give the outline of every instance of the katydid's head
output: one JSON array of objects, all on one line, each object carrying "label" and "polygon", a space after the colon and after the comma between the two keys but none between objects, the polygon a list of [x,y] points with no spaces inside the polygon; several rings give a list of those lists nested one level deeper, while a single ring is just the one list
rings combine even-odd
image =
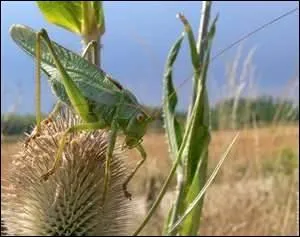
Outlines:
[{"label": "katydid's head", "polygon": [[148,124],[152,121],[152,117],[147,114],[143,111],[139,109],[133,114],[127,126],[125,133],[126,137],[125,139],[125,143],[128,148],[131,148],[135,146],[141,142],[143,137],[146,132]]}]

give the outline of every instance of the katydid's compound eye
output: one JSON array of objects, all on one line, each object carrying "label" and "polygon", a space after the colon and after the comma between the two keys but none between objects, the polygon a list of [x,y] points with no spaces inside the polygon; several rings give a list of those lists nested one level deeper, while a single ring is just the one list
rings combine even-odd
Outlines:
[{"label": "katydid's compound eye", "polygon": [[136,118],[138,122],[142,122],[144,120],[145,116],[141,113],[139,113],[136,117]]}]

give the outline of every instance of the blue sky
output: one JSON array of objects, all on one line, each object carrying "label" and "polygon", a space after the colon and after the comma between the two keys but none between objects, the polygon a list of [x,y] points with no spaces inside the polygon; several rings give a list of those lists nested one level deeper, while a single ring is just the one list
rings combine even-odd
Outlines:
[{"label": "blue sky", "polygon": [[[177,12],[181,12],[187,17],[196,33],[198,28],[201,3],[185,1],[179,2],[127,2],[116,1],[112,2],[104,2],[106,30],[103,40],[104,48],[102,52],[102,68],[135,94],[141,103],[152,105],[160,105],[162,96],[162,76],[168,51],[183,29],[182,25],[176,17]],[[16,106],[16,111],[20,113],[34,113],[34,65],[33,60],[17,47],[9,36],[9,27],[13,24],[23,24],[35,29],[46,28],[51,38],[61,44],[74,51],[79,52],[82,47],[78,36],[56,26],[48,24],[39,11],[35,2],[1,2],[1,113],[10,111]],[[247,39],[242,45],[242,60],[252,47],[256,47],[253,62],[256,69],[255,83],[258,89],[257,93],[262,94],[280,95],[299,67],[299,10]],[[213,55],[244,35],[272,19],[298,6],[298,2],[229,2],[214,2],[212,17],[219,13],[219,19],[217,25],[217,31],[213,46]],[[208,82],[210,102],[214,103],[227,93],[222,90],[225,81],[225,66],[236,54],[238,46],[234,48],[215,60],[211,65]],[[192,74],[187,41],[185,41],[174,70],[174,79],[177,86]],[[45,78],[42,82],[42,111],[48,113],[56,99],[52,94]],[[191,81],[179,88],[179,110],[185,110],[189,103],[191,91]]]}]

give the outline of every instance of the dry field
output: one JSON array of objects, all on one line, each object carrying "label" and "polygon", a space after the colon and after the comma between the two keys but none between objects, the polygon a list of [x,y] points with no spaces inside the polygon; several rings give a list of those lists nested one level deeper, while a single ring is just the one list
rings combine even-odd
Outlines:
[{"label": "dry field", "polygon": [[[240,137],[218,175],[214,183],[208,190],[205,200],[202,227],[200,231],[200,235],[295,235],[298,231],[297,223],[298,209],[298,180],[299,138],[298,126],[278,126],[258,129],[241,130]],[[142,207],[137,209],[137,225],[159,190],[170,169],[171,163],[169,159],[167,146],[164,134],[153,134],[145,135],[144,142],[148,154],[148,158],[144,165],[133,180],[129,187],[130,191],[134,194],[135,199]],[[209,167],[210,173],[235,134],[235,131],[213,132],[210,147],[210,162]],[[157,235],[161,233],[162,223],[170,204],[175,186],[175,181],[165,197],[159,211],[144,230],[143,234]],[[1,145],[1,179],[5,178],[7,174],[7,169],[14,153],[19,149],[17,143],[6,143]],[[134,164],[139,158],[135,150],[127,152],[129,166]]]}]

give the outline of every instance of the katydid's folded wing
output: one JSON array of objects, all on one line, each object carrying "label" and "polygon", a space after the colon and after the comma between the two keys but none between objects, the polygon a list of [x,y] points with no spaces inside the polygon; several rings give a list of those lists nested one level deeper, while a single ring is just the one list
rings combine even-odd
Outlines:
[{"label": "katydid's folded wing", "polygon": [[[110,77],[104,72],[77,54],[52,41],[51,40],[55,51],[61,63],[69,75],[85,97],[89,98],[90,101],[107,105],[112,105],[120,101],[121,92],[123,89],[121,85]],[[45,42],[42,39],[41,44],[41,67],[44,73],[48,76],[48,80],[55,95],[63,102],[71,106],[71,104],[61,79],[60,74],[56,67],[53,59]],[[13,25],[10,29],[10,33],[12,38],[16,43],[19,46],[28,54],[32,57],[36,57],[35,53],[36,39],[36,32],[32,29],[23,25]]]},{"label": "katydid's folded wing", "polygon": [[[94,102],[98,104],[109,105],[107,106],[113,105],[120,101],[121,97],[121,91],[114,90],[105,88],[101,84],[82,79],[82,76],[76,72],[67,71],[69,75],[85,97],[89,99],[90,102]],[[59,73],[56,69],[49,78],[49,82],[53,91],[58,98],[69,105],[71,105],[70,100],[69,102],[68,96],[63,84],[62,84],[61,80],[57,80],[60,76],[58,75]]]},{"label": "katydid's folded wing", "polygon": [[[75,77],[80,79],[80,81],[84,81],[91,85],[100,85],[105,88],[112,90],[118,91],[122,90],[122,86],[117,82],[113,80],[104,72],[100,69],[77,54],[52,41],[53,46],[55,51],[60,61],[67,72],[71,77],[71,78]],[[23,25],[15,24],[10,29],[10,33],[13,40],[28,54],[33,57],[35,57],[36,33],[33,29]],[[42,40],[41,45],[41,66],[43,71],[50,77],[54,80],[61,81],[60,76],[46,44]],[[78,80],[74,80],[75,84]]]}]

